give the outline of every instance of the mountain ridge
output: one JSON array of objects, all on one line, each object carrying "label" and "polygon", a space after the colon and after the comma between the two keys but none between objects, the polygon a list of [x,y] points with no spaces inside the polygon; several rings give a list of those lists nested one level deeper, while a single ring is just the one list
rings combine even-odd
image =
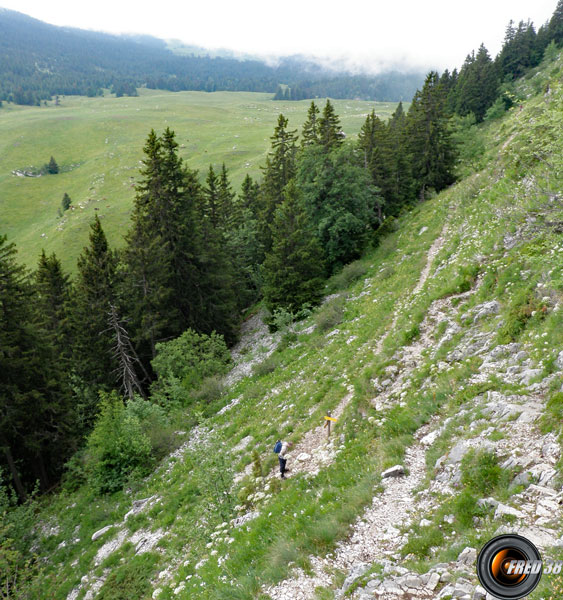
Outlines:
[{"label": "mountain ridge", "polygon": [[0,100],[14,101],[19,104],[37,104],[58,94],[99,95],[107,88],[120,95],[136,95],[136,88],[144,86],[154,89],[216,91],[254,91],[274,93],[280,83],[299,87],[306,97],[322,96],[324,88],[332,90],[330,96],[346,98],[363,97],[367,99],[396,100],[410,100],[423,79],[422,73],[402,73],[392,72],[377,76],[352,76],[342,72],[336,73],[288,58],[274,67],[257,58],[241,60],[232,57],[184,55],[174,54],[166,45],[147,41],[158,39],[151,36],[117,36],[112,34],[51,25],[17,12],[5,9],[0,14],[0,49],[4,56],[0,71]]}]

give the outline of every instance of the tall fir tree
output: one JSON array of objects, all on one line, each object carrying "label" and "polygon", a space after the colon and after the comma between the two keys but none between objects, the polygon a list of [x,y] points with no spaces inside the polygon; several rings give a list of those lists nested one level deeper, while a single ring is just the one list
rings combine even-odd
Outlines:
[{"label": "tall fir tree", "polygon": [[23,500],[36,481],[40,482],[42,489],[47,490],[60,474],[62,466],[76,446],[73,431],[74,414],[69,391],[64,383],[64,372],[50,335],[36,324],[34,314],[34,293],[33,284],[24,268],[17,264],[15,245],[7,242],[6,236],[0,236],[0,466],[7,468],[18,496]]},{"label": "tall fir tree", "polygon": [[321,116],[318,121],[319,140],[324,149],[327,153],[340,146],[343,142],[342,130],[339,118],[335,111],[334,107],[328,98]]},{"label": "tall fir tree", "polygon": [[314,101],[312,101],[307,114],[307,118],[302,128],[301,141],[301,146],[304,147],[317,144],[319,143],[319,116],[320,112]]},{"label": "tall fir tree", "polygon": [[[111,336],[107,331],[107,319],[111,304],[116,302],[117,290],[117,267],[118,261],[116,253],[110,247],[97,214],[90,227],[89,245],[85,247],[78,259],[78,270],[73,297],[71,312],[71,328],[73,340],[73,363],[75,372],[89,388],[97,391],[98,388],[111,389],[116,383],[113,373],[115,366],[112,353],[112,343]],[[94,414],[90,414],[86,419],[94,418]],[[95,412],[95,407],[90,408]]]},{"label": "tall fir tree", "polygon": [[293,181],[286,186],[283,203],[277,208],[272,226],[273,234],[273,243],[271,251],[267,255],[263,266],[264,286],[263,290],[266,306],[272,311],[281,308],[294,312],[300,310],[305,303],[317,304],[322,296],[323,278],[323,252],[304,209],[300,204],[297,186]]},{"label": "tall fir tree", "polygon": [[[389,133],[384,123],[375,115],[375,111],[372,111],[367,117],[365,122],[360,131],[358,138],[358,145],[362,152],[364,168],[370,173],[373,185],[379,189],[386,203],[393,203],[393,193],[392,168],[391,160],[392,156],[390,149]],[[377,206],[378,219],[381,223],[383,215],[382,211],[383,207],[383,203],[378,203]]]},{"label": "tall fir tree", "polygon": [[438,74],[431,71],[426,78],[423,88],[414,97],[408,112],[408,123],[407,127],[409,143],[409,152],[416,193],[421,199],[425,199],[430,190],[440,191],[455,181],[453,172],[455,161],[455,151],[451,137],[449,119],[446,109],[446,99],[444,91],[440,85]]},{"label": "tall fir tree", "polygon": [[413,186],[412,173],[408,154],[409,150],[408,143],[407,118],[401,101],[387,124],[388,134],[389,163],[391,186],[388,191],[389,195],[385,197],[386,202],[385,211],[386,215],[397,216],[403,206],[411,200]]},{"label": "tall fir tree", "polygon": [[50,174],[58,174],[59,172],[59,167],[56,161],[53,156],[51,156],[49,162],[46,167],[47,172]]},{"label": "tall fir tree", "polygon": [[220,213],[219,182],[219,178],[215,172],[212,165],[210,164],[206,178],[206,185],[203,190],[205,201],[205,213],[213,228],[218,229],[220,225],[221,218]]},{"label": "tall fir tree", "polygon": [[563,0],[558,0],[556,8],[549,22],[548,29],[548,35],[549,41],[554,41],[560,48],[563,44]]},{"label": "tall fir tree", "polygon": [[262,187],[260,213],[259,218],[261,242],[266,252],[270,250],[272,243],[270,226],[272,222],[275,211],[282,201],[284,187],[294,177],[296,170],[297,136],[295,130],[288,130],[288,120],[280,113],[274,133],[271,137],[271,150],[266,159],[266,164],[263,168],[264,176]]},{"label": "tall fir tree", "polygon": [[233,190],[229,178],[228,170],[223,162],[219,178],[219,202],[221,222],[221,226],[224,231],[227,232],[233,228],[240,218],[238,214],[238,204],[236,200],[236,195]]},{"label": "tall fir tree", "polygon": [[43,249],[40,257],[33,284],[34,293],[35,321],[48,337],[60,360],[67,367],[71,352],[71,342],[69,312],[69,306],[71,295],[70,277],[63,272],[61,264],[55,254],[48,257]]},{"label": "tall fir tree", "polygon": [[499,75],[497,66],[491,59],[486,48],[482,43],[479,49],[477,55],[473,54],[468,56],[461,70],[458,81],[456,112],[462,116],[473,113],[477,122],[482,122],[488,109],[493,103],[498,95]]}]

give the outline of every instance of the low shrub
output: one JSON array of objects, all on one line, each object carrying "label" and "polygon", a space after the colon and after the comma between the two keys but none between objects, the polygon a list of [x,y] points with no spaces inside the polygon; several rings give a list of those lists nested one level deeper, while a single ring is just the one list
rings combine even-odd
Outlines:
[{"label": "low shrub", "polygon": [[317,326],[317,330],[321,333],[325,333],[333,329],[343,321],[345,310],[345,297],[339,296],[327,302],[319,309],[315,316],[315,322]]},{"label": "low shrub", "polygon": [[367,271],[367,266],[359,259],[344,266],[339,273],[335,274],[331,279],[328,285],[329,291],[334,292],[347,289],[356,281],[365,275]]},{"label": "low shrub", "polygon": [[168,422],[161,408],[141,399],[132,400],[126,405],[116,391],[109,394],[101,393],[100,412],[93,430],[88,439],[85,457],[85,471],[94,490],[100,493],[112,493],[122,488],[129,478],[136,475],[143,476],[149,472],[157,456],[162,454],[168,449],[170,432],[167,431]]},{"label": "low shrub", "polygon": [[152,365],[158,377],[151,390],[153,399],[163,406],[172,406],[176,404],[187,404],[193,397],[190,392],[200,387],[207,378],[228,373],[231,362],[230,353],[222,336],[214,332],[210,335],[196,333],[193,329],[189,329],[176,339],[156,345],[157,355],[152,361]]}]

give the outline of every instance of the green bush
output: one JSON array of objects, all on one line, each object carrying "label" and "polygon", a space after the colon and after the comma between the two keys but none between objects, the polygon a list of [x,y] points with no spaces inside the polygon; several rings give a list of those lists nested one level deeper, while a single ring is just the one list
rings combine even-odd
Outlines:
[{"label": "green bush", "polygon": [[482,514],[482,510],[477,503],[477,498],[467,489],[461,492],[456,498],[454,502],[454,513],[457,521],[463,528],[468,528],[473,526],[473,517]]},{"label": "green bush", "polygon": [[121,489],[129,477],[135,473],[142,475],[148,473],[152,462],[152,454],[151,441],[134,409],[127,410],[122,400],[117,393],[107,394],[101,393],[100,413],[93,430],[88,439],[87,448],[86,469],[93,488],[100,493],[111,493]]},{"label": "green bush", "polygon": [[330,330],[343,321],[345,309],[345,299],[342,295],[325,303],[319,310],[315,316],[315,321],[319,332],[324,333]]},{"label": "green bush", "polygon": [[359,259],[344,266],[341,271],[332,277],[328,286],[330,291],[337,291],[346,289],[350,287],[350,285],[365,275],[367,271],[367,266]]},{"label": "green bush", "polygon": [[499,343],[507,343],[517,340],[525,329],[529,321],[535,314],[537,319],[543,319],[546,315],[545,306],[536,297],[532,289],[527,288],[516,293],[514,297],[502,326],[499,331],[498,337]]},{"label": "green bush", "polygon": [[187,404],[193,397],[189,392],[198,388],[207,378],[224,374],[229,370],[231,361],[230,353],[222,336],[214,332],[210,335],[196,333],[193,329],[189,329],[176,339],[156,345],[157,354],[151,363],[159,378],[152,388],[153,399],[160,404],[167,406],[171,404]]},{"label": "green bush", "polygon": [[225,391],[225,385],[221,376],[212,376],[205,379],[200,386],[193,394],[195,400],[209,404],[221,397]]},{"label": "green bush", "polygon": [[253,370],[253,375],[262,376],[266,375],[272,372],[281,365],[281,361],[280,356],[274,353],[267,358],[263,361],[254,365]]},{"label": "green bush", "polygon": [[172,449],[174,437],[173,428],[168,417],[162,407],[152,402],[137,397],[128,402],[126,408],[126,413],[137,419],[138,419],[143,434],[147,436],[150,442],[152,454],[157,459],[163,457]]}]

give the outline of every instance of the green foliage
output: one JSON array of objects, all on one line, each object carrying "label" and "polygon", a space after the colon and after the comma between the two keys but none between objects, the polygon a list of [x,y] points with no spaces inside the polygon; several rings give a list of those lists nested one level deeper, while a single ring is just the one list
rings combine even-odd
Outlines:
[{"label": "green foliage", "polygon": [[420,336],[420,328],[418,324],[414,324],[409,328],[404,331],[402,337],[403,345],[409,344]]},{"label": "green foliage", "polygon": [[263,290],[266,307],[272,311],[279,307],[292,312],[299,311],[305,304],[316,305],[321,298],[324,269],[322,250],[311,226],[309,218],[301,206],[297,187],[292,182],[286,189],[283,202],[276,212],[272,230],[272,250],[266,256],[263,267],[264,285]]},{"label": "green foliage", "polygon": [[501,468],[494,452],[470,450],[464,457],[461,464],[462,477],[461,481],[466,487],[481,496],[486,495],[491,495],[493,492],[506,477],[509,473]]},{"label": "green foliage", "polygon": [[117,393],[108,394],[100,393],[100,413],[97,419],[93,430],[88,439],[86,466],[89,481],[95,491],[103,494],[115,492],[121,489],[131,475],[144,475],[148,473],[152,463],[152,453],[151,442],[139,418],[136,413],[145,409],[130,403],[127,408]]},{"label": "green foliage", "polygon": [[214,375],[215,376],[206,377],[199,386],[192,394],[195,401],[204,403],[205,404],[210,404],[221,398],[225,391],[225,384],[222,376]]},{"label": "green foliage", "polygon": [[154,577],[156,565],[158,561],[158,555],[154,553],[145,553],[127,559],[125,564],[117,565],[112,569],[107,579],[99,592],[100,596],[108,600],[130,600],[134,598],[143,598],[150,594],[152,589],[151,582],[151,578]]},{"label": "green foliage", "polygon": [[376,204],[381,200],[378,191],[371,182],[369,173],[358,164],[358,159],[353,148],[344,146],[325,156],[321,147],[312,146],[305,149],[300,161],[297,182],[308,217],[324,250],[329,269],[336,270],[359,256],[363,250],[372,233],[377,220]]},{"label": "green foliage", "polygon": [[61,207],[63,212],[69,209],[71,205],[71,199],[69,195],[65,192],[61,202]]},{"label": "green foliage", "polygon": [[458,153],[458,162],[457,173],[459,177],[468,176],[475,172],[480,170],[485,164],[485,138],[481,129],[476,126],[476,120],[474,114],[470,113],[463,117],[455,117],[452,119],[453,131],[452,138],[456,146]]},{"label": "green foliage", "polygon": [[346,265],[336,274],[332,276],[328,284],[328,288],[330,292],[335,292],[348,289],[353,283],[365,275],[368,269],[364,261],[356,260]]},{"label": "green foliage", "polygon": [[170,402],[186,402],[190,397],[190,392],[195,390],[208,378],[224,374],[228,371],[231,362],[230,353],[222,336],[213,331],[210,335],[197,333],[192,329],[187,329],[181,336],[168,342],[163,342],[156,345],[157,354],[151,363],[159,379],[153,386],[154,398],[164,406]]},{"label": "green foliage", "polygon": [[335,111],[333,104],[327,99],[326,103],[321,115],[318,119],[318,136],[319,142],[323,148],[324,152],[328,153],[337,148],[344,142],[343,137],[341,134],[341,127],[340,120]]},{"label": "green foliage", "polygon": [[126,411],[129,416],[139,422],[142,434],[148,438],[150,443],[152,455],[154,458],[158,459],[164,456],[172,449],[173,441],[173,428],[169,418],[163,408],[153,402],[147,400],[136,396],[135,398],[127,402]]},{"label": "green foliage", "polygon": [[559,432],[561,428],[561,424],[563,423],[563,392],[559,392],[552,395],[548,400],[545,411],[541,418],[541,428],[543,433],[547,433],[552,431]]},{"label": "green foliage", "polygon": [[522,333],[526,328],[529,321],[535,316],[538,321],[546,317],[546,306],[537,298],[533,289],[527,287],[518,289],[515,293],[510,304],[506,317],[498,333],[498,338],[500,343],[506,343],[517,340]]},{"label": "green foliage", "polygon": [[[110,306],[117,303],[118,258],[116,254],[109,246],[99,218],[97,214],[90,226],[89,246],[85,247],[78,260],[78,275],[73,293],[70,328],[73,339],[73,363],[76,374],[90,387],[109,389],[116,383],[115,371],[116,363],[113,353],[113,339],[108,327]],[[89,415],[90,423],[93,415]]]},{"label": "green foliage", "polygon": [[344,296],[340,296],[332,299],[322,306],[315,315],[315,321],[318,331],[322,333],[328,332],[341,323],[344,317],[346,303],[346,299]]},{"label": "green foliage", "polygon": [[456,159],[456,154],[451,137],[451,128],[445,102],[446,98],[444,90],[440,83],[437,73],[430,72],[421,91],[417,92],[410,107],[407,117],[407,128],[409,140],[409,151],[411,156],[412,172],[416,187],[416,195],[424,199],[431,190],[438,192],[454,182],[455,178],[453,172]]},{"label": "green foliage", "polygon": [[473,114],[478,123],[482,122],[488,109],[496,98],[499,82],[499,77],[497,68],[491,59],[485,46],[481,44],[477,54],[473,53],[468,56],[459,74],[455,89],[457,113],[462,116]]},{"label": "green foliage", "polygon": [[280,366],[281,362],[279,355],[274,353],[267,358],[260,362],[254,365],[253,370],[253,374],[257,376],[264,376],[276,370]]}]

